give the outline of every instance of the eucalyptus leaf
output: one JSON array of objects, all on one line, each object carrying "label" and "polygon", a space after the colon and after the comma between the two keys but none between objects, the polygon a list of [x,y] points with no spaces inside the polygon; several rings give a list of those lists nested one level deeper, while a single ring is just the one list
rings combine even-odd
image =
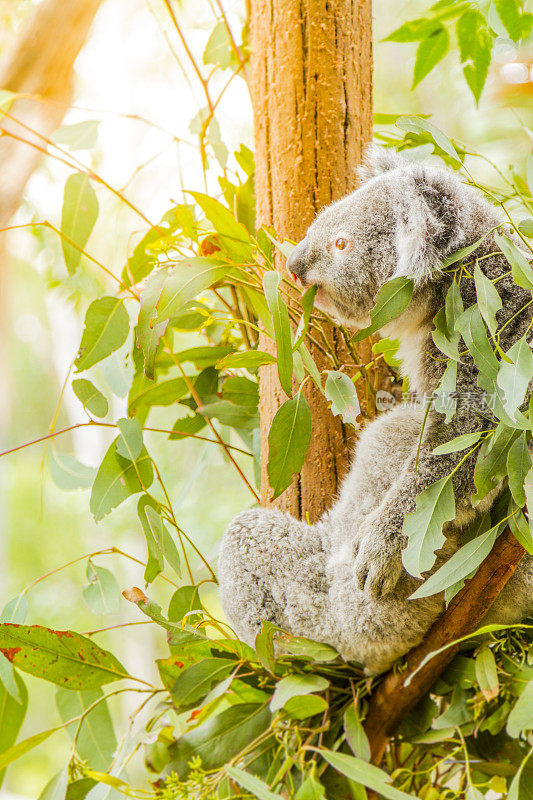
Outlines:
[{"label": "eucalyptus leaf", "polygon": [[416,510],[407,514],[404,521],[403,531],[408,540],[408,544],[402,552],[402,558],[403,564],[408,573],[416,577],[422,577],[422,572],[429,570],[433,566],[435,559],[435,552],[445,543],[445,538],[442,532],[442,526],[446,522],[455,518],[455,502],[452,481],[452,476],[447,476],[431,484],[416,497]]},{"label": "eucalyptus leaf", "polygon": [[267,271],[263,278],[263,283],[265,295],[272,318],[276,343],[278,372],[280,382],[286,394],[290,397],[292,393],[292,381],[293,363],[291,331],[287,307],[279,292],[280,275],[275,271]]},{"label": "eucalyptus leaf", "polygon": [[412,278],[406,277],[398,277],[390,280],[382,286],[378,292],[374,301],[374,308],[370,311],[371,324],[365,328],[358,331],[351,340],[357,342],[366,338],[373,333],[377,331],[389,322],[402,314],[408,306],[411,300],[413,292],[413,282]]},{"label": "eucalyptus leaf", "polygon": [[72,388],[77,397],[87,410],[95,416],[101,418],[105,417],[109,410],[109,405],[107,400],[103,394],[94,386],[92,382],[86,379],[77,379],[72,381]]},{"label": "eucalyptus leaf", "polygon": [[294,397],[286,401],[277,411],[272,422],[268,437],[268,460],[267,469],[269,481],[274,493],[273,498],[278,497],[290,484],[295,473],[299,472],[303,464],[311,438],[311,415],[309,406],[300,389]]},{"label": "eucalyptus leaf", "polygon": [[75,173],[67,179],[64,190],[61,223],[61,232],[66,238],[61,238],[62,249],[68,273],[73,275],[80,263],[81,257],[98,216],[98,201],[88,175],[84,173]]},{"label": "eucalyptus leaf", "polygon": [[102,297],[92,302],[86,313],[83,333],[77,358],[74,363],[78,372],[84,371],[105,358],[124,344],[129,332],[129,317],[121,299],[112,297]]},{"label": "eucalyptus leaf", "polygon": [[17,668],[32,675],[71,689],[94,689],[110,682],[130,677],[124,668],[113,654],[103,649],[90,639],[72,631],[53,630],[36,625],[28,626],[4,623],[0,624],[0,650]]}]

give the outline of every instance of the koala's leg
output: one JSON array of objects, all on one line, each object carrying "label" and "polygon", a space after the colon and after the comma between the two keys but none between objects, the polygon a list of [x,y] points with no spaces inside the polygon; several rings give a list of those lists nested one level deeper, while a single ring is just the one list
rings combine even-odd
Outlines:
[{"label": "koala's leg", "polygon": [[378,598],[386,595],[393,590],[402,572],[402,550],[406,544],[403,527],[406,514],[415,510],[418,495],[440,479],[453,474],[453,488],[458,514],[457,523],[459,527],[468,507],[472,512],[470,500],[474,487],[473,479],[475,463],[475,454],[465,460],[462,452],[439,456],[432,453],[436,445],[452,439],[461,434],[480,430],[482,425],[481,417],[463,410],[462,415],[458,412],[450,424],[445,426],[433,412],[429,415],[423,441],[419,453],[415,452],[407,459],[395,480],[377,507],[363,519],[358,530],[358,535],[354,543],[354,572],[357,585],[370,598]]},{"label": "koala's leg", "polygon": [[225,613],[238,634],[244,640],[252,645],[263,621],[267,620],[295,634],[330,642],[332,622],[328,600],[325,563],[326,557],[323,547],[321,524],[310,526],[278,511],[259,508],[243,512],[231,522],[222,539],[219,561],[219,576],[221,600]]}]

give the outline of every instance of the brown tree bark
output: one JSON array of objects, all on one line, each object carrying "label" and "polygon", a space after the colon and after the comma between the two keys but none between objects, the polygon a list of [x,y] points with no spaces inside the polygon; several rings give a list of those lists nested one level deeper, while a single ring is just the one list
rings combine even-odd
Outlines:
[{"label": "brown tree bark", "polygon": [[[70,102],[74,62],[85,41],[93,20],[102,0],[44,0],[37,8],[0,69],[0,89],[29,96],[15,100],[9,111],[10,116],[48,138],[60,124]],[[42,146],[44,141],[9,118],[5,118],[0,127],[0,228],[4,228],[20,204],[24,189],[42,154],[33,147],[11,138],[8,132]]]},{"label": "brown tree bark", "polygon": [[391,670],[371,695],[364,725],[371,748],[372,761],[378,765],[381,761],[390,738],[406,715],[427,693],[457,652],[459,644],[448,648],[431,659],[419,669],[426,656],[457,639],[474,632],[498,595],[514,572],[525,552],[508,527],[497,539],[491,552],[480,565],[476,574],[452,600],[444,614],[435,622],[422,643],[407,654],[405,671]]},{"label": "brown tree bark", "polygon": [[[251,23],[252,96],[255,125],[257,214],[258,224],[272,225],[278,236],[299,240],[319,210],[355,188],[357,167],[364,147],[372,137],[372,39],[371,0],[251,0]],[[291,485],[275,502],[276,506],[299,517],[307,513],[313,522],[329,507],[347,467],[349,455],[349,435],[342,422],[327,411],[326,400],[309,380],[304,389],[313,419],[312,441],[302,470]],[[262,445],[262,504],[271,504],[271,493],[266,472],[269,430],[273,416],[286,397],[279,383],[275,367],[266,367],[261,370],[260,397]],[[325,335],[339,356],[345,353],[341,337],[334,326],[326,325]],[[320,370],[333,367],[316,347],[311,352]],[[371,346],[367,342],[359,351],[362,361],[368,360]],[[274,344],[266,336],[260,345],[262,349],[271,350]],[[285,272],[284,259],[276,256],[276,268]]]}]

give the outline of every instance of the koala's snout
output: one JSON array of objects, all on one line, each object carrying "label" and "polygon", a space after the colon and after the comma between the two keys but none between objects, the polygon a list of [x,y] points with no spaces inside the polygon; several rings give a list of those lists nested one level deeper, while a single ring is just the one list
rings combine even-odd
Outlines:
[{"label": "koala's snout", "polygon": [[308,267],[307,262],[307,258],[310,246],[310,241],[308,236],[307,236],[297,244],[287,261],[287,268],[292,275],[305,283],[305,277]]}]

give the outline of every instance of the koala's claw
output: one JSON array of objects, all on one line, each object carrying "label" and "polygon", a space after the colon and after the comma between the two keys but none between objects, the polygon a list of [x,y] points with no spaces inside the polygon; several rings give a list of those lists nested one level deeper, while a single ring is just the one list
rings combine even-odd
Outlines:
[{"label": "koala's claw", "polygon": [[401,560],[395,558],[395,554],[386,550],[374,551],[362,543],[357,546],[354,567],[354,576],[357,587],[368,597],[372,599],[378,599],[391,593],[394,589],[400,576],[402,568]]}]

